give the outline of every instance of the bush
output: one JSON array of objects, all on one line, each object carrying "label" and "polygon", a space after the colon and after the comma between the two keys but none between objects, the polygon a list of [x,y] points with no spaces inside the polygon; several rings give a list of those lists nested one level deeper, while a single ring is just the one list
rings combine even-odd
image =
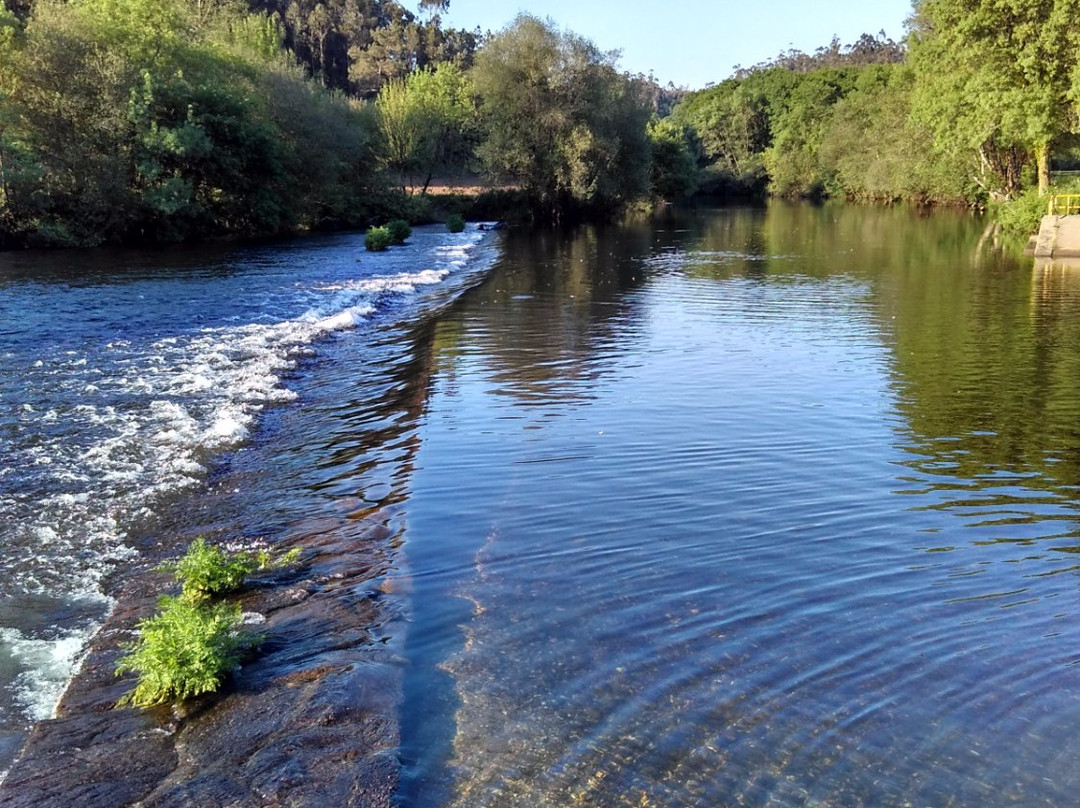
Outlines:
[{"label": "bush", "polygon": [[431,198],[427,196],[413,195],[405,197],[399,204],[396,218],[401,218],[416,224],[432,223],[436,221],[433,204]]},{"label": "bush", "polygon": [[1005,232],[1019,236],[1028,236],[1038,232],[1042,216],[1047,213],[1049,197],[1039,195],[1037,189],[1028,189],[1014,199],[1005,202],[997,203],[994,207],[994,216]]},{"label": "bush", "polygon": [[236,590],[242,586],[246,577],[255,572],[276,569],[296,562],[300,553],[299,547],[276,557],[267,549],[263,548],[227,552],[219,547],[207,544],[204,538],[199,537],[192,542],[184,556],[177,561],[164,563],[159,569],[172,571],[176,580],[182,584],[184,597],[194,602],[216,595]]},{"label": "bush", "polygon": [[182,595],[178,597],[163,596],[158,602],[159,613],[138,623],[139,637],[125,648],[127,652],[117,663],[116,675],[131,671],[139,673],[139,680],[134,690],[120,699],[118,704],[145,707],[179,701],[217,690],[225,676],[232,671],[246,654],[262,642],[263,636],[242,631],[240,606],[209,603],[210,596],[239,589],[248,574],[280,568],[296,562],[301,551],[298,547],[278,556],[265,548],[249,548],[231,552],[209,544],[200,536],[193,541],[182,559],[162,565],[161,569],[171,570],[176,581],[182,584]]},{"label": "bush", "polygon": [[365,235],[365,246],[368,251],[384,251],[392,244],[392,237],[388,228],[384,226],[379,226],[370,228]]},{"label": "bush", "polygon": [[134,690],[121,698],[118,704],[145,707],[181,701],[218,689],[226,675],[233,671],[246,654],[262,642],[263,636],[241,631],[241,613],[239,605],[221,604],[211,605],[184,597],[163,596],[159,602],[159,613],[138,623],[140,637],[127,647],[128,653],[119,660],[116,670],[117,676],[129,670],[139,673],[139,680]]},{"label": "bush", "polygon": [[412,232],[411,228],[407,221],[401,219],[397,219],[389,222],[386,226],[391,238],[391,244],[396,245],[402,244],[408,239]]},{"label": "bush", "polygon": [[466,225],[464,217],[459,214],[451,214],[446,221],[446,226],[449,232],[454,233],[459,233],[464,231]]}]

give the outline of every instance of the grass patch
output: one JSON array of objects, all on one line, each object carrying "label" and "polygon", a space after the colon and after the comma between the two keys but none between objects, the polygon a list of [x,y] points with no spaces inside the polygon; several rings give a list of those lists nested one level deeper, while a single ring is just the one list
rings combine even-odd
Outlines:
[{"label": "grass patch", "polygon": [[452,233],[459,233],[464,231],[466,225],[464,217],[459,214],[451,214],[446,221],[447,230]]}]

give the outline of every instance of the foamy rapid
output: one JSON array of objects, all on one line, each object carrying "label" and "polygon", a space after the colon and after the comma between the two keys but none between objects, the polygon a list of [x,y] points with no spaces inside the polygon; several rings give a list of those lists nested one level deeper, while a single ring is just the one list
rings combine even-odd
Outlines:
[{"label": "foamy rapid", "polygon": [[[224,276],[222,292],[210,287],[218,278],[170,279],[120,300],[109,313],[78,309],[62,288],[47,287],[56,320],[35,319],[43,333],[65,343],[65,350],[32,358],[34,334],[15,334],[14,350],[6,350],[7,333],[0,329],[0,372],[0,408],[13,414],[0,427],[0,602],[0,651],[13,675],[0,688],[9,694],[1,703],[36,721],[51,712],[86,642],[112,605],[100,590],[103,579],[133,554],[126,544],[129,529],[151,519],[162,504],[203,482],[213,456],[247,442],[264,408],[294,401],[286,376],[329,334],[353,328],[389,307],[403,305],[423,287],[437,288],[466,266],[484,236],[477,228],[458,235],[420,229],[408,246],[381,256],[363,256],[354,241],[330,268],[318,263],[318,251],[306,252],[307,265],[253,276],[268,302],[262,308],[245,299],[231,308],[228,296],[245,287],[233,276]],[[186,293],[197,284],[196,292],[224,309],[201,328],[199,305],[180,302],[172,309],[166,295]],[[128,328],[126,305],[147,306],[152,293],[168,321]],[[8,300],[7,309],[16,314],[35,303],[31,287],[26,288],[27,303]],[[66,323],[92,332],[82,344],[66,335]],[[0,284],[0,313],[4,312],[3,296],[12,292]],[[94,330],[95,317],[108,324]],[[100,300],[85,292],[90,304]]]},{"label": "foamy rapid", "polygon": [[0,627],[0,641],[7,647],[12,658],[24,668],[16,677],[14,690],[15,701],[30,719],[43,720],[52,716],[55,706],[69,679],[73,670],[81,659],[86,642],[98,627],[95,623],[80,631],[58,632],[54,639],[34,639],[25,637],[18,630]]}]

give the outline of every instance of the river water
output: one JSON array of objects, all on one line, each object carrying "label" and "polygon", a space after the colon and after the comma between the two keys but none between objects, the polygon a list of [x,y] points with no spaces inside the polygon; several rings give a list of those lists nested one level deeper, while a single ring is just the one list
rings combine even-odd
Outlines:
[{"label": "river water", "polygon": [[[32,721],[49,716],[87,642],[111,610],[107,578],[139,563],[139,543],[160,543],[159,534],[204,533],[234,540],[278,538],[272,515],[300,498],[289,483],[253,485],[259,478],[268,480],[287,446],[264,439],[274,418],[312,403],[298,392],[322,382],[317,367],[330,359],[339,340],[378,355],[375,335],[399,326],[411,327],[483,276],[495,255],[490,236],[475,227],[458,236],[433,227],[417,229],[407,247],[379,254],[366,253],[359,235],[319,237],[263,246],[215,246],[158,252],[118,251],[0,254],[0,707],[0,772],[12,761]],[[214,480],[258,444],[266,453],[261,465],[207,515],[199,497],[215,496]],[[258,512],[226,516],[249,502]],[[351,378],[366,373],[361,363],[347,369]],[[323,396],[332,401],[339,387]]]},{"label": "river water", "polygon": [[565,233],[420,231],[409,249],[368,257],[350,235],[258,248],[58,259],[4,256],[0,278],[2,617],[3,718],[10,757],[30,717],[47,713],[86,635],[109,609],[101,585],[157,533],[262,536],[271,541],[344,529],[385,513],[385,601],[406,620],[386,624],[404,669],[401,806],[1063,806],[1077,793],[1080,709],[1080,513],[1080,270],[1044,267],[990,250],[978,218],[907,210],[776,205],[763,209],[699,209],[630,224]]}]

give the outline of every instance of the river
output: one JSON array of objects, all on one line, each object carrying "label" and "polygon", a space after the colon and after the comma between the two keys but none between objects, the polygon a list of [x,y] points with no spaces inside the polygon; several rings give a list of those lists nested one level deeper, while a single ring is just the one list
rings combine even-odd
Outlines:
[{"label": "river", "polygon": [[159,534],[290,540],[388,513],[385,565],[386,637],[404,667],[400,806],[1019,806],[1068,804],[1076,790],[1080,691],[1077,490],[1080,483],[1080,274],[990,250],[978,217],[904,209],[772,204],[766,209],[693,209],[650,220],[568,233],[419,231],[410,247],[384,257],[363,255],[355,236],[155,254],[0,257],[2,600],[5,753],[10,761],[30,719],[47,713],[87,636],[108,610],[108,580]]}]

